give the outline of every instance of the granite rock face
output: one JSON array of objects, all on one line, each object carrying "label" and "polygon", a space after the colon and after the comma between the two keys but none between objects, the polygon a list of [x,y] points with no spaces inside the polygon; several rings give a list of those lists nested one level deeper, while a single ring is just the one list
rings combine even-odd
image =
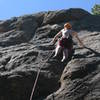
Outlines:
[{"label": "granite rock face", "polygon": [[[48,100],[52,100],[53,97],[54,99],[55,100],[99,100],[100,98],[100,93],[99,95],[100,87],[100,77],[99,73],[100,69],[100,51],[99,53],[100,47],[100,32],[92,32],[88,33],[87,31],[88,34],[82,35],[84,36],[80,35],[85,39],[83,40],[87,47],[83,49],[77,48],[75,48],[75,54],[74,54],[72,59],[71,60],[66,66],[62,74],[60,79],[61,83],[61,87],[57,91],[53,93],[45,99]],[[85,30],[84,34],[86,32]]]},{"label": "granite rock face", "polygon": [[[52,11],[46,12],[42,12],[35,14],[27,15],[18,17],[14,17],[8,20],[4,21],[0,21],[0,100],[29,100],[30,98],[31,93],[33,85],[35,81],[38,70],[41,68],[41,70],[37,84],[33,96],[33,100],[89,100],[99,100],[100,98],[100,74],[99,76],[100,67],[100,16],[94,16],[90,14],[82,9],[67,9],[69,10]],[[55,45],[50,45],[51,40],[52,40],[56,33],[60,31],[63,27],[64,23],[68,22],[69,21],[72,25],[74,30],[78,32],[79,36],[83,41],[86,47],[82,48],[78,47],[77,42],[74,38],[74,43],[75,41],[74,47],[75,51],[72,57],[69,58],[67,62],[61,64],[62,52],[59,57],[55,58],[53,58],[54,53]]]}]

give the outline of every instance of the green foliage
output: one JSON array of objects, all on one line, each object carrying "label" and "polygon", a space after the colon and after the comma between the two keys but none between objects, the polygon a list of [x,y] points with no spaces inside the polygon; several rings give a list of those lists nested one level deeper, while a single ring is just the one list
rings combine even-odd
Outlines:
[{"label": "green foliage", "polygon": [[100,4],[95,4],[93,8],[92,9],[92,13],[95,15],[100,15]]}]

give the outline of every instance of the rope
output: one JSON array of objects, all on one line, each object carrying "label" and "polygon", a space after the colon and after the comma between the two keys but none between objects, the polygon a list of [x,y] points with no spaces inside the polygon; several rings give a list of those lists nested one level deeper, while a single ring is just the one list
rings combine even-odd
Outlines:
[{"label": "rope", "polygon": [[[37,73],[36,80],[35,78],[35,83],[33,85],[32,92],[31,93],[30,100],[32,100],[33,94],[34,94],[37,83],[41,70],[42,67],[40,67]],[[53,54],[53,50],[49,55],[47,59],[46,59],[44,64],[42,66],[46,65],[45,64],[49,59],[52,55]]]}]

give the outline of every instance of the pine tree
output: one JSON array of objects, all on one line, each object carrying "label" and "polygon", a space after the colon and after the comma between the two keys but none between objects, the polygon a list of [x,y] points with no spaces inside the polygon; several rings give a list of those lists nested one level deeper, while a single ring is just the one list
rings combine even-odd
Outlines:
[{"label": "pine tree", "polygon": [[92,13],[95,15],[100,15],[100,4],[95,4],[93,8],[92,9]]}]

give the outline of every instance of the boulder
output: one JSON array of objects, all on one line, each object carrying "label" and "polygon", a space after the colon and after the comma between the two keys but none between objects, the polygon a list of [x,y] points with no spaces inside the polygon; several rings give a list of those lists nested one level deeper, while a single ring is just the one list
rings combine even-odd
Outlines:
[{"label": "boulder", "polygon": [[[100,88],[99,82],[100,60],[100,32],[99,27],[100,25],[99,20],[100,20],[99,16],[94,16],[90,14],[86,11],[81,9],[70,9],[66,10],[53,11],[45,12],[41,12],[36,14],[26,15],[18,17],[14,17],[8,20],[4,21],[0,21],[0,27],[4,27],[5,31],[1,31],[0,34],[0,100],[26,100],[30,99],[30,97],[34,83],[35,83],[37,73],[38,73],[39,69],[41,69],[39,76],[32,99],[35,100],[99,100],[100,98],[100,92],[99,94]],[[56,44],[55,45],[51,45],[50,43],[55,35],[62,29],[65,22],[69,22],[72,23],[73,29],[77,32],[79,36],[83,41],[86,47],[82,48],[78,47],[77,42],[78,41],[74,40],[74,48],[75,52],[67,61],[63,63],[61,62],[62,56],[62,51],[61,53],[57,58],[53,58],[54,52],[54,51]]]}]

